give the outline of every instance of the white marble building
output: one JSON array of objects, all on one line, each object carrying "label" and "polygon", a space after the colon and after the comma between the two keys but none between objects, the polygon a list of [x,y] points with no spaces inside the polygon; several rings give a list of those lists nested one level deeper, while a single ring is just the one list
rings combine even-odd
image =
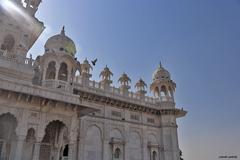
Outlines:
[{"label": "white marble building", "polygon": [[24,4],[19,0],[2,0],[0,8],[0,160],[180,160],[176,119],[185,116],[186,110],[175,108],[174,95],[176,84],[171,79],[170,74],[161,64],[153,74],[153,80],[150,85],[150,89],[154,94],[153,98],[146,96],[146,83],[141,79],[135,84],[136,92],[129,92],[131,79],[125,73],[119,78],[120,88],[115,88],[111,86],[113,75],[107,65],[100,74],[101,82],[90,80],[92,67],[88,60],[80,62],[75,58],[76,50],[74,42],[66,36],[64,27],[60,33],[48,39],[45,45],[45,53],[35,59],[27,58],[27,53],[45,28],[43,23],[34,16],[42,0],[25,0]]}]

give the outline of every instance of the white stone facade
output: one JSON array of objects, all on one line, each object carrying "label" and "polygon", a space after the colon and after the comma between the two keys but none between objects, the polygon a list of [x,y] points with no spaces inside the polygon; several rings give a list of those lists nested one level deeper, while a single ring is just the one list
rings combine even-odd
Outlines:
[{"label": "white stone facade", "polygon": [[[129,92],[131,79],[125,73],[119,78],[120,88],[111,87],[111,79],[112,73],[107,65],[100,74],[102,78],[101,82],[90,81],[92,66],[87,60],[81,63],[75,58],[76,50],[74,42],[66,36],[64,27],[60,33],[48,39],[45,46],[45,53],[34,60],[26,57],[28,51],[40,35],[44,28],[43,23],[38,20],[35,15],[41,0],[25,0],[24,6],[21,0],[3,0],[0,9],[0,160],[180,160],[179,151],[176,118],[185,116],[186,111],[175,108],[174,95],[176,84],[171,80],[170,73],[160,65],[153,75],[153,81],[150,87],[155,96],[151,97],[145,96],[147,86],[141,78],[136,84],[137,93]],[[14,12],[7,10],[14,6],[19,17],[13,16]]]}]

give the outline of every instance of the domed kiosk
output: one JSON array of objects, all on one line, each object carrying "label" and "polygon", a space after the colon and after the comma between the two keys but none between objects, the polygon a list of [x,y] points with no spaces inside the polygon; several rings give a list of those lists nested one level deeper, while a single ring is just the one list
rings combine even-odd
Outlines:
[{"label": "domed kiosk", "polygon": [[44,47],[46,52],[42,55],[44,56],[39,56],[35,62],[35,73],[40,73],[41,80],[43,84],[42,85],[52,88],[56,88],[67,91],[72,89],[70,84],[74,81],[73,80],[74,76],[77,70],[80,72],[80,67],[81,69],[80,63],[75,59],[76,49],[74,41],[65,34],[65,29],[63,26],[61,33],[53,36],[48,39]]},{"label": "domed kiosk", "polygon": [[153,74],[153,82],[150,86],[150,90],[153,91],[155,97],[159,98],[160,101],[163,101],[174,102],[174,92],[176,87],[176,83],[171,79],[171,76],[169,72],[163,67],[161,63],[160,63],[158,68],[157,68]]}]

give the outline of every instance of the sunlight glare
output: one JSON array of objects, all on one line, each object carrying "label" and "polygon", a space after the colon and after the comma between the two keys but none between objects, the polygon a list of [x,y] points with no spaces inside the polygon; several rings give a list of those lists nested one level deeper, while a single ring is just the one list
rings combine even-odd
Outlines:
[{"label": "sunlight glare", "polygon": [[18,19],[19,16],[24,19],[28,21],[29,22],[31,22],[32,21],[30,16],[21,8],[15,4],[15,3],[9,0],[1,0],[0,4],[3,9],[8,13],[15,19],[19,21],[20,20],[21,22],[21,19]]}]

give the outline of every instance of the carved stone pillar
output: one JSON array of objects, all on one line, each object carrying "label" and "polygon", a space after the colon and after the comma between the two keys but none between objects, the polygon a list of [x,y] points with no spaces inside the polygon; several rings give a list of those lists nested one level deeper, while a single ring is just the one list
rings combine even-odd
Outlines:
[{"label": "carved stone pillar", "polygon": [[42,138],[37,138],[37,140],[34,146],[33,159],[34,160],[39,160],[40,149],[41,143]]},{"label": "carved stone pillar", "polygon": [[112,160],[112,155],[110,154],[111,152],[109,149],[109,145],[110,147],[109,142],[108,140],[104,140],[103,143],[103,159],[106,160]]},{"label": "carved stone pillar", "polygon": [[58,76],[60,67],[60,65],[56,64],[56,69],[55,80],[58,80]]},{"label": "carved stone pillar", "polygon": [[23,147],[25,136],[18,136],[17,142],[16,145],[16,151],[14,156],[14,160],[21,160],[22,155]]},{"label": "carved stone pillar", "polygon": [[46,70],[47,70],[44,66],[43,71],[42,80],[45,81],[46,77]]},{"label": "carved stone pillar", "polygon": [[36,142],[34,146],[33,159],[34,160],[38,160],[39,159],[40,147],[40,143],[38,142]]}]

